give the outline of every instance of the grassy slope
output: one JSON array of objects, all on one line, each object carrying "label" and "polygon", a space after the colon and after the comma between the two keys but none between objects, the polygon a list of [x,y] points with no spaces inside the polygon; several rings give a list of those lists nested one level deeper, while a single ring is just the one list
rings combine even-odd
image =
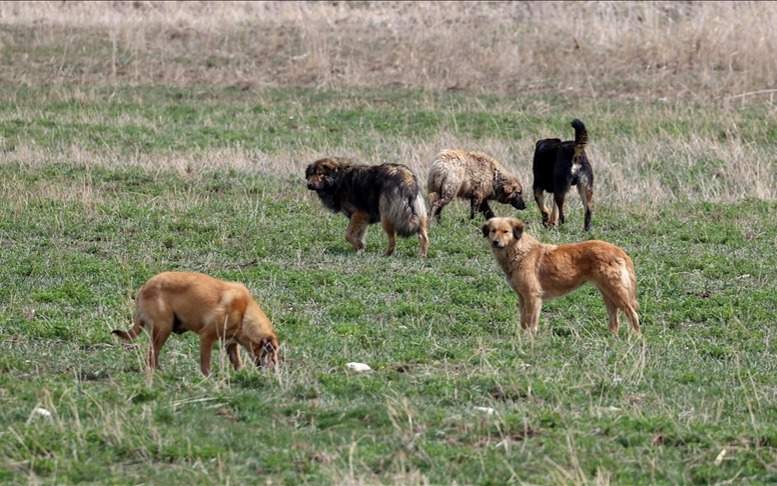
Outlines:
[{"label": "grassy slope", "polygon": [[[188,95],[168,90],[93,92],[85,103],[34,92],[19,93],[2,115],[4,153],[0,176],[0,479],[23,480],[34,475],[55,483],[72,481],[255,480],[258,474],[290,482],[350,479],[410,482],[425,477],[433,482],[576,481],[597,477],[619,481],[715,481],[742,477],[774,482],[777,445],[773,327],[775,304],[777,206],[767,202],[705,203],[597,208],[593,237],[614,241],[633,254],[638,273],[645,338],[608,336],[604,306],[591,287],[545,305],[537,338],[516,335],[516,299],[497,270],[475,222],[466,221],[463,203],[450,210],[442,226],[433,226],[430,259],[419,261],[415,240],[400,240],[397,257],[382,258],[383,237],[377,226],[370,231],[367,254],[354,256],[342,238],[346,219],[326,213],[304,189],[300,174],[270,175],[230,170],[182,175],[172,171],[28,164],[15,154],[15,146],[106,148],[120,158],[138,151],[208,150],[237,143],[266,151],[347,146],[369,149],[372,136],[419,136],[449,129],[471,136],[511,137],[514,126],[538,131],[545,118],[530,119],[510,100],[519,115],[510,115],[505,100],[415,93],[329,93],[268,91],[253,100],[235,90]],[[145,342],[129,350],[111,340],[109,329],[128,326],[133,291],[151,274],[174,267],[247,282],[272,317],[284,342],[286,360],[280,374],[218,371],[210,381],[198,376],[195,336],[173,337],[162,354],[163,371],[151,379],[140,373]],[[603,136],[617,136],[618,121],[632,118],[640,106],[612,105],[602,108],[558,105],[549,118],[561,128],[565,109],[604,118]],[[712,109],[689,106],[687,119],[699,125],[683,127],[650,109],[637,123],[646,130],[716,128]],[[584,238],[578,209],[560,232],[541,229],[533,206],[523,214],[542,241],[563,242]],[[742,113],[742,134],[765,146],[774,143],[749,111]],[[347,361],[367,361],[376,372],[354,376],[343,369]],[[451,111],[471,121],[492,109],[509,113],[466,123],[451,122]],[[54,420],[28,419],[36,403],[54,412]],[[476,405],[496,408],[494,417],[474,411]],[[297,124],[288,118],[305,111],[312,118]]]}]

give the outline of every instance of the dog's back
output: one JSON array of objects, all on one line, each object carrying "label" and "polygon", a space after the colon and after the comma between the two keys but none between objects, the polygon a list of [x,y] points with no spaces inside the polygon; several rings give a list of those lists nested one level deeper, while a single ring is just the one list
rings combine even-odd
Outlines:
[{"label": "dog's back", "polygon": [[496,172],[506,172],[499,162],[484,153],[457,149],[446,149],[439,153],[432,163],[428,179],[428,191],[440,194],[453,192],[452,196],[467,196],[468,191],[472,188],[479,188],[483,186],[491,186]]},{"label": "dog's back", "polygon": [[237,308],[244,309],[252,298],[248,290],[243,284],[220,280],[204,274],[193,272],[163,272],[148,280],[139,291],[137,299],[137,311],[142,315],[149,306],[166,306],[171,314],[185,327],[204,325],[208,316],[203,315],[204,310],[211,311],[215,309],[230,308]]}]

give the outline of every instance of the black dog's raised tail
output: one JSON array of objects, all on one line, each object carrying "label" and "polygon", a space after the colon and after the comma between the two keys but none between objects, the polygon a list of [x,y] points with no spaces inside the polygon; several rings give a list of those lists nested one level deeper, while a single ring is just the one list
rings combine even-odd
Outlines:
[{"label": "black dog's raised tail", "polygon": [[574,119],[571,124],[575,131],[575,140],[574,140],[576,152],[580,152],[584,149],[588,142],[588,136],[587,131],[582,121],[578,119]]}]

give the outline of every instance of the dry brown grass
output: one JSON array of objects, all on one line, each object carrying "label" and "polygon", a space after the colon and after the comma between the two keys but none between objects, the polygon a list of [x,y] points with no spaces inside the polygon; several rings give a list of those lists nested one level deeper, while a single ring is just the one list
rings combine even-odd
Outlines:
[{"label": "dry brown grass", "polygon": [[[773,154],[769,146],[752,144],[736,139],[721,141],[710,137],[691,135],[679,138],[651,136],[649,140],[627,139],[598,141],[589,147],[588,152],[594,164],[596,180],[595,204],[619,204],[630,203],[658,207],[664,204],[688,199],[727,202],[750,198],[777,200],[777,174],[774,169]],[[61,163],[90,167],[140,167],[152,173],[172,170],[187,178],[209,177],[209,173],[229,168],[248,173],[260,173],[298,180],[300,191],[304,188],[303,173],[306,164],[324,155],[345,155],[370,165],[387,162],[387,154],[391,154],[390,160],[407,164],[417,173],[424,187],[431,160],[441,149],[455,147],[476,148],[492,155],[503,162],[520,178],[530,200],[531,174],[531,157],[535,138],[525,138],[510,141],[494,138],[475,140],[442,131],[429,139],[402,139],[375,135],[373,150],[366,152],[354,146],[336,145],[320,150],[284,150],[272,153],[259,152],[241,147],[170,153],[138,153],[130,157],[109,151],[91,152],[76,146],[54,149],[22,145],[6,160],[33,166]],[[708,170],[698,175],[698,160],[716,160],[725,161],[711,175]],[[575,209],[579,205],[575,194],[569,200]],[[74,191],[71,197],[81,197],[82,191]]]},{"label": "dry brown grass", "polygon": [[88,83],[235,84],[246,87],[277,86],[356,87],[408,86],[438,89],[464,89],[509,92],[557,92],[589,96],[618,95],[703,97],[728,96],[772,89],[777,75],[777,4],[767,2],[729,3],[605,3],[601,2],[549,3],[357,3],[137,2],[3,2],[0,6],[0,43],[5,53],[0,64],[0,80],[13,83],[64,82]]}]

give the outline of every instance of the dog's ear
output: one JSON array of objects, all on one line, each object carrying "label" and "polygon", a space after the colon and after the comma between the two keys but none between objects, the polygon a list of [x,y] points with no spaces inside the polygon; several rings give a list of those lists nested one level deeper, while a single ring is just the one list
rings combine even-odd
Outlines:
[{"label": "dog's ear", "polygon": [[522,236],[524,228],[524,224],[519,220],[515,219],[512,222],[513,234],[515,239],[519,241]]},{"label": "dog's ear", "polygon": [[340,169],[340,165],[338,164],[336,160],[330,159],[326,159],[325,165],[324,163],[323,166],[328,172],[335,173]]},{"label": "dog's ear", "polygon": [[483,237],[487,237],[489,233],[490,229],[489,230],[489,226],[487,223],[482,225],[481,229],[483,236]]}]

